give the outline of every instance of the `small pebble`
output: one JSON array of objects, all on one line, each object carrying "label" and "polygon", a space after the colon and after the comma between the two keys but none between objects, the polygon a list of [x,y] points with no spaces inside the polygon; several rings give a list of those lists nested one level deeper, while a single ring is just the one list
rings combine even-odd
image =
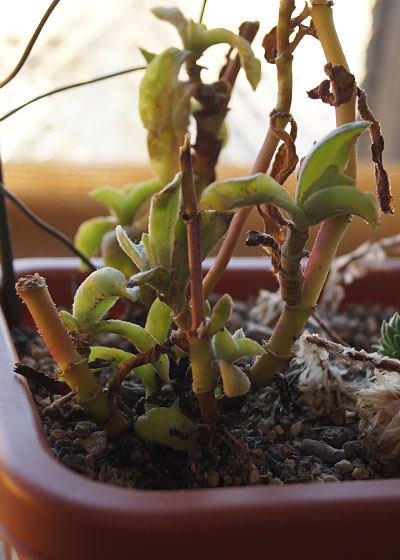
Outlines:
[{"label": "small pebble", "polygon": [[250,485],[255,485],[259,483],[259,479],[260,479],[259,473],[257,469],[252,469],[249,476],[249,481]]},{"label": "small pebble", "polygon": [[334,476],[334,475],[323,473],[320,477],[323,481],[328,483],[333,482],[340,482],[337,477]]},{"label": "small pebble", "polygon": [[343,459],[335,464],[335,467],[337,471],[341,474],[345,474],[350,473],[353,469],[353,464],[349,461],[345,459]]},{"label": "small pebble", "polygon": [[369,478],[369,474],[368,469],[367,469],[364,467],[357,467],[353,470],[352,475],[352,477],[357,480],[365,480]]},{"label": "small pebble", "polygon": [[345,451],[334,448],[324,442],[310,439],[303,439],[302,447],[306,454],[314,455],[319,458],[326,462],[335,463],[345,458]]},{"label": "small pebble", "polygon": [[272,478],[269,483],[271,485],[283,485],[283,482],[278,478]]},{"label": "small pebble", "polygon": [[82,445],[86,451],[86,452],[97,456],[102,454],[105,450],[107,446],[107,434],[103,431],[97,431],[92,433],[81,441]]},{"label": "small pebble", "polygon": [[294,468],[296,464],[296,461],[294,459],[290,459],[288,458],[286,459],[285,459],[284,463],[292,468]]},{"label": "small pebble", "polygon": [[270,426],[266,419],[260,419],[258,423],[258,428],[262,433],[266,435],[269,434],[270,430]]},{"label": "small pebble", "polygon": [[227,475],[225,475],[224,478],[224,485],[227,486],[231,486],[232,484],[232,480],[231,476]]},{"label": "small pebble", "polygon": [[278,436],[283,436],[284,434],[284,430],[282,426],[280,425],[276,425],[274,429]]},{"label": "small pebble", "polygon": [[88,437],[91,432],[91,422],[89,421],[81,421],[76,424],[74,428],[74,432],[76,436],[81,437]]},{"label": "small pebble", "polygon": [[39,345],[31,345],[30,349],[30,353],[33,359],[37,360],[37,361],[47,355],[48,357],[48,352],[47,348],[38,346]]},{"label": "small pebble", "polygon": [[22,358],[20,360],[21,364],[34,368],[37,368],[37,363],[34,359],[29,356],[22,356]]},{"label": "small pebble", "polygon": [[267,439],[271,442],[275,442],[278,436],[275,430],[276,429],[272,429],[267,435]]},{"label": "small pebble", "polygon": [[345,443],[343,447],[346,457],[350,459],[354,459],[363,456],[361,455],[365,455],[365,451],[361,443],[357,440],[353,440]]},{"label": "small pebble", "polygon": [[65,438],[66,434],[65,430],[57,429],[55,429],[51,432],[50,437],[55,441]]},{"label": "small pebble", "polygon": [[353,467],[365,467],[365,462],[360,458],[356,458],[352,461]]},{"label": "small pebble", "polygon": [[312,469],[311,472],[312,475],[317,476],[321,474],[321,469],[317,467],[316,467]]},{"label": "small pebble", "polygon": [[302,421],[298,421],[292,425],[290,432],[293,437],[297,437],[304,429],[304,425]]},{"label": "small pebble", "polygon": [[207,477],[208,483],[210,487],[217,487],[219,484],[219,473],[215,471],[211,470],[209,472],[208,470]]}]

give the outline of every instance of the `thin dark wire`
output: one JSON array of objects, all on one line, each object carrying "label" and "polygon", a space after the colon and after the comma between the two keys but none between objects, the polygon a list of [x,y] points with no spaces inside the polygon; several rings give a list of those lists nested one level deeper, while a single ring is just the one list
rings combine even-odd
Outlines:
[{"label": "thin dark wire", "polygon": [[34,223],[64,244],[93,270],[97,270],[97,269],[86,256],[81,253],[65,235],[45,222],[31,211],[20,199],[6,189],[2,183],[0,183],[0,190]]},{"label": "thin dark wire", "polygon": [[57,5],[61,0],[53,0],[53,1],[47,10],[39,23],[23,53],[19,61],[13,71],[4,80],[0,82],[0,88],[4,87],[8,83],[13,79],[20,70],[26,61],[38,37],[46,22]]},{"label": "thin dark wire", "polygon": [[[13,253],[6,200],[3,192],[0,192],[0,267],[3,276],[2,280],[3,286],[3,304],[5,315],[9,325],[13,327],[20,325],[21,319],[19,301],[15,289],[15,272],[13,262]],[[2,162],[0,157],[0,181],[3,182]]]},{"label": "thin dark wire", "polygon": [[201,23],[203,19],[204,14],[206,5],[207,4],[207,0],[203,0],[202,8],[201,11],[199,19],[199,23]]},{"label": "thin dark wire", "polygon": [[52,95],[60,92],[69,90],[78,87],[91,84],[105,80],[114,77],[123,75],[132,72],[147,69],[146,65],[141,67],[135,67],[98,77],[90,80],[79,82],[65,86],[60,87],[38,96],[9,111],[0,118],[0,122],[1,122],[8,118],[27,106],[37,101]]}]

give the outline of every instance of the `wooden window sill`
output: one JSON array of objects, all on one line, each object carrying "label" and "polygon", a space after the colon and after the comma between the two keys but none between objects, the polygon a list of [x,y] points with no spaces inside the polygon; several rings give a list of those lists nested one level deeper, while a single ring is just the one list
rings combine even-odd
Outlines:
[{"label": "wooden window sill", "polygon": [[[117,166],[103,166],[80,167],[62,164],[20,164],[10,163],[5,165],[4,174],[5,186],[16,195],[34,212],[44,220],[63,232],[72,239],[79,224],[90,217],[106,214],[106,209],[88,195],[89,191],[102,185],[121,186],[130,182],[140,182],[152,176],[147,167]],[[31,223],[19,210],[9,203],[10,217],[13,239],[15,257],[48,256],[70,256],[69,251],[57,241]],[[340,249],[341,253],[351,250],[367,239],[376,239],[400,233],[400,221],[398,216],[383,216],[381,226],[371,235],[369,226],[357,218],[353,221]],[[360,164],[358,184],[362,190],[374,190],[372,168],[370,162]],[[386,167],[391,176],[393,193],[396,201],[400,188],[399,164],[393,164]],[[246,175],[248,170],[221,166],[219,170],[219,179]],[[236,254],[242,256],[251,256],[260,255],[260,248],[248,249],[241,239]],[[263,229],[258,216],[254,211],[246,229]],[[291,176],[287,183],[288,188],[293,194],[295,187],[295,177]],[[313,239],[315,230],[309,238]]]}]

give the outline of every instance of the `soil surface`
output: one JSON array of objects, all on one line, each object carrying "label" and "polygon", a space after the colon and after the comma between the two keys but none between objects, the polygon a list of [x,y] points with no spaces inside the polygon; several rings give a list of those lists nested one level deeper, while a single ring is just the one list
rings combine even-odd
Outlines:
[{"label": "soil surface", "polygon": [[[367,449],[359,438],[359,417],[356,405],[356,391],[374,375],[374,370],[355,363],[351,364],[331,355],[327,360],[316,351],[300,347],[288,367],[264,389],[236,399],[221,398],[219,402],[221,411],[220,427],[211,445],[198,446],[188,453],[179,452],[160,445],[148,445],[138,438],[132,428],[115,439],[108,438],[101,426],[91,421],[74,401],[49,407],[59,398],[34,382],[30,383],[51,451],[64,465],[91,478],[115,485],[145,489],[165,489],[252,485],[259,484],[326,483],[400,476],[400,464],[384,463]],[[394,310],[353,305],[338,313],[328,321],[330,328],[352,346],[369,351],[377,341],[382,320],[390,317]],[[12,333],[22,363],[54,377],[56,368],[41,339],[33,330],[26,328]],[[193,419],[198,420],[198,409],[186,375],[187,361],[182,359],[179,365],[173,365],[171,375],[176,383],[160,387],[153,401],[167,406],[175,400],[177,391],[184,394]],[[237,302],[230,326],[232,330],[243,327],[247,335],[261,340],[268,338],[272,326],[257,321],[257,312],[263,301],[245,303]],[[133,421],[144,412],[144,388],[133,375],[124,381],[120,391],[120,399]],[[127,343],[113,335],[100,342],[105,345],[121,344],[127,350]],[[312,320],[306,329],[328,337],[323,329]],[[111,372],[104,369],[99,373],[105,381]],[[199,426],[200,438],[206,434]],[[264,294],[264,303],[270,296]]]}]

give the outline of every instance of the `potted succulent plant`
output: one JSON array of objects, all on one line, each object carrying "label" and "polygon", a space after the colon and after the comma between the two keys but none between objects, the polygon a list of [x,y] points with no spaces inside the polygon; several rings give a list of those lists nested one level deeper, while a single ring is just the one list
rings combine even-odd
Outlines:
[{"label": "potted succulent plant", "polygon": [[[383,168],[380,128],[348,69],[334,29],[330,1],[313,2],[294,18],[295,1],[281,1],[278,25],[264,39],[267,60],[278,67],[278,97],[267,136],[250,176],[222,182],[214,181],[214,166],[222,145],[221,132],[230,92],[232,71],[242,65],[252,86],[256,86],[260,68],[246,40],[223,29],[210,30],[185,18],[177,9],[157,9],[156,15],[175,24],[181,36],[184,49],[168,49],[159,55],[144,52],[148,65],[141,87],[141,116],[148,133],[149,151],[157,180],[120,192],[106,189],[96,192],[115,214],[84,225],[76,238],[84,257],[90,256],[108,231],[117,226],[111,238],[104,240],[106,265],[86,277],[75,293],[72,312],[57,312],[43,277],[36,271],[19,279],[16,290],[27,306],[60,370],[56,384],[63,404],[69,401],[117,443],[119,435],[133,432],[149,445],[171,448],[176,455],[211,450],[222,432],[240,447],[224,421],[220,403],[240,398],[265,386],[290,360],[293,346],[316,305],[350,215],[359,215],[375,228],[379,217],[379,206],[374,195],[355,189],[355,142],[360,134],[370,127],[382,211],[393,212],[389,184]],[[125,490],[89,480],[58,465],[46,446],[26,383],[11,374],[15,355],[8,337],[0,339],[5,370],[1,375],[0,438],[0,531],[21,558],[106,558],[113,554],[203,558],[205,554],[239,559],[246,553],[280,557],[371,558],[394,551],[396,515],[400,500],[399,482],[386,480],[319,485],[188,490]],[[240,328],[233,335],[225,328],[232,311],[232,298],[224,293],[211,309],[206,301],[223,275],[248,212],[253,205],[259,206],[267,232],[250,232],[249,242],[266,246],[279,282],[284,309],[267,343],[262,345],[246,336]],[[306,33],[316,34],[326,53],[328,79],[310,94],[335,106],[338,128],[316,143],[301,165],[295,199],[281,186],[296,166],[295,124],[290,114],[292,52]],[[238,51],[238,58],[228,62],[221,80],[208,86],[202,83],[198,61],[206,47],[225,41]],[[133,369],[145,388],[143,414],[133,419],[118,392],[124,379]],[[151,301],[144,325],[104,316],[119,299]],[[120,334],[136,347],[136,352],[84,343],[103,333]],[[137,216],[138,205],[151,197],[147,231],[139,235],[126,229]],[[106,391],[93,375],[101,360],[116,368]],[[323,224],[303,272],[302,262],[309,227]],[[223,244],[206,277],[202,278],[202,260],[223,236]],[[188,117],[194,111],[199,131],[193,151],[187,131]],[[383,351],[396,343],[395,320],[384,328]],[[171,375],[174,362],[186,364],[183,390]],[[279,141],[283,141],[269,175],[265,175]],[[185,62],[189,80],[181,83],[177,76]],[[355,122],[355,98],[359,97],[360,122]],[[371,515],[376,536],[370,539]],[[379,281],[394,279],[389,271]],[[283,130],[291,122],[291,135]],[[191,97],[200,105],[190,106]],[[302,23],[311,16],[309,27]]]}]

